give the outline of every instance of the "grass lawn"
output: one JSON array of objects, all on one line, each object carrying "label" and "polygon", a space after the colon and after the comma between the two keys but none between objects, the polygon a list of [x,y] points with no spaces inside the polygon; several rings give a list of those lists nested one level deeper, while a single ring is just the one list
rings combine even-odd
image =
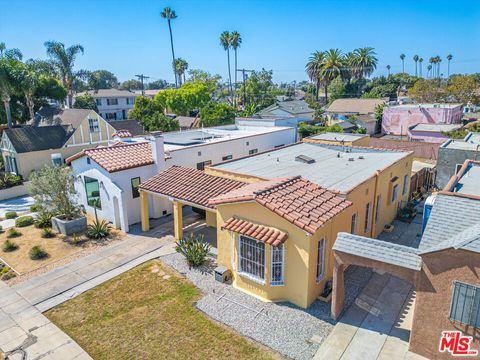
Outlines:
[{"label": "grass lawn", "polygon": [[257,359],[269,359],[278,357],[269,351],[235,333],[231,330],[212,321],[194,307],[194,302],[202,296],[199,290],[159,261],[153,260],[129,271],[45,313],[47,317],[69,335],[95,359]]}]

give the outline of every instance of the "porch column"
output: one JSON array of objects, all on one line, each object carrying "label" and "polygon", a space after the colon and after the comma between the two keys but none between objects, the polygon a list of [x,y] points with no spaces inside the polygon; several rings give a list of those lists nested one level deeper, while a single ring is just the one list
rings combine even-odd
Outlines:
[{"label": "porch column", "polygon": [[149,221],[149,213],[148,198],[148,194],[145,192],[140,190],[140,195],[141,211],[141,215],[142,231],[146,232],[150,230]]},{"label": "porch column", "polygon": [[344,273],[345,265],[341,263],[336,254],[334,254],[333,284],[332,300],[331,311],[331,315],[334,320],[337,320],[341,313],[344,307],[344,298],[345,294],[344,283]]},{"label": "porch column", "polygon": [[177,241],[182,239],[183,237],[183,213],[182,204],[175,200],[173,205],[174,207],[174,230],[175,238]]}]

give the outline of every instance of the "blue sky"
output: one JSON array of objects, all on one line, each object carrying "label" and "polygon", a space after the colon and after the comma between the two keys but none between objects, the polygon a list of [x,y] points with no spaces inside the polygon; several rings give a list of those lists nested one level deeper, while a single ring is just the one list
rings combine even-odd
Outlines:
[{"label": "blue sky", "polygon": [[[312,51],[336,48],[348,51],[357,47],[370,46],[375,48],[379,59],[376,75],[388,73],[385,66],[390,63],[393,72],[402,70],[399,55],[403,52],[407,55],[406,71],[414,72],[413,54],[417,54],[425,59],[424,67],[430,56],[440,55],[443,59],[450,52],[454,57],[451,66],[451,73],[480,72],[480,0],[397,1],[389,0],[380,1],[366,0],[349,1],[325,0],[256,0],[204,0],[175,0],[169,1],[145,0],[0,0],[0,39],[10,47],[19,47],[27,58],[45,58],[44,40],[58,40],[68,45],[78,43],[85,47],[85,54],[78,59],[77,68],[111,70],[121,80],[133,78],[135,74],[143,73],[154,79],[166,79],[173,82],[167,23],[158,15],[165,6],[173,6],[179,17],[173,23],[173,27],[176,55],[186,59],[192,68],[200,68],[223,76],[227,75],[226,55],[219,43],[219,34],[225,30],[238,30],[244,39],[239,54],[239,66],[251,69],[273,69],[276,82],[307,79],[303,68]],[[446,60],[443,60],[441,71],[446,73]]]}]

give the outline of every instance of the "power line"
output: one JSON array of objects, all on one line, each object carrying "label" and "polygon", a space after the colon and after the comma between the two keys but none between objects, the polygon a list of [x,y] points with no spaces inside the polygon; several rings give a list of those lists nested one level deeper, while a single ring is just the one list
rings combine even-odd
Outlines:
[{"label": "power line", "polygon": [[144,80],[151,78],[148,76],[143,75],[145,74],[141,74],[139,75],[134,75],[141,81],[142,91],[142,96],[144,96]]}]

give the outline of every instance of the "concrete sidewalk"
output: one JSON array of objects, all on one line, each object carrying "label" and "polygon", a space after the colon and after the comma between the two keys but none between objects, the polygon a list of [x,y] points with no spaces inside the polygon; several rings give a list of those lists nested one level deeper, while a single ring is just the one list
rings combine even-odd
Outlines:
[{"label": "concrete sidewalk", "polygon": [[414,297],[412,293],[412,284],[386,273],[382,275],[376,272],[353,304],[340,319],[329,336],[318,350],[314,358],[316,360],[383,359],[414,359],[419,360],[424,358],[408,351],[408,343],[410,334]]},{"label": "concrete sidewalk", "polygon": [[12,289],[27,300],[41,312],[48,310],[106,281],[147,261],[174,251],[172,245],[173,239],[170,235],[160,239],[151,237],[135,236],[129,236],[124,241],[106,248],[40,275],[13,286]]},{"label": "concrete sidewalk", "polygon": [[44,315],[21,296],[2,282],[0,282],[0,353],[4,353],[7,359],[25,359],[68,360],[72,359],[79,360],[83,360],[92,359],[79,345],[52,323]]}]

